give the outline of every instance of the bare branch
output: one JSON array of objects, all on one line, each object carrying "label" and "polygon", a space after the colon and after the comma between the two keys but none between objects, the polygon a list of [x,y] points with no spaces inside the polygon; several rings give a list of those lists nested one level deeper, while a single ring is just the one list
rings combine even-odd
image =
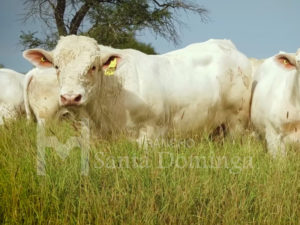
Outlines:
[{"label": "bare branch", "polygon": [[72,34],[77,34],[78,29],[81,23],[89,10],[91,6],[90,2],[88,1],[86,1],[86,2],[76,13],[72,20],[71,20],[69,33]]},{"label": "bare branch", "polygon": [[67,33],[67,32],[64,21],[64,16],[66,5],[66,0],[57,0],[57,4],[55,8],[54,14],[57,27],[59,35],[66,35]]}]

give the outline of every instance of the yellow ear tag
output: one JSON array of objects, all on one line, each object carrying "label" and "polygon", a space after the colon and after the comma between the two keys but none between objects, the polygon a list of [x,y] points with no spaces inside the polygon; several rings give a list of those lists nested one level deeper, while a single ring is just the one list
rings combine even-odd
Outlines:
[{"label": "yellow ear tag", "polygon": [[283,62],[285,63],[283,64],[288,64],[288,62],[285,58]]},{"label": "yellow ear tag", "polygon": [[105,71],[104,75],[106,76],[110,76],[114,75],[115,71],[116,71],[117,63],[117,59],[116,57],[112,60],[111,61],[108,67]]},{"label": "yellow ear tag", "polygon": [[42,62],[46,62],[46,61],[45,57],[41,57],[40,61]]}]

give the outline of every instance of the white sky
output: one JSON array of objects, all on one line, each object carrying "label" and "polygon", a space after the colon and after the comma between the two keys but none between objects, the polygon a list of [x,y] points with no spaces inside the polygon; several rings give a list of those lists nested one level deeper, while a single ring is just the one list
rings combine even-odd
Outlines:
[{"label": "white sky", "polygon": [[[205,41],[211,38],[229,39],[233,41],[239,50],[250,57],[263,58],[269,57],[280,51],[295,52],[300,46],[300,30],[299,26],[300,10],[300,0],[198,0],[195,1],[209,10],[210,21],[204,25],[198,16],[189,14],[182,17],[187,26],[180,29],[181,41],[179,45],[175,46],[174,44],[157,37],[153,34],[146,32],[137,38],[146,43],[151,43],[158,53],[164,53],[176,49],[181,48],[191,43]],[[32,66],[22,56],[22,47],[19,43],[19,36],[22,30],[27,31],[41,30],[38,24],[22,24],[20,20],[23,7],[22,0],[1,0],[0,7],[0,63],[5,65],[5,67],[13,69],[20,72],[27,72]]]}]

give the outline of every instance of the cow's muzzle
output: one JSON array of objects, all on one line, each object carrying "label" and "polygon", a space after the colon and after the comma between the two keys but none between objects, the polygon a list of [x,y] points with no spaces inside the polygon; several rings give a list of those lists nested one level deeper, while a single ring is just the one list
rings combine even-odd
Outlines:
[{"label": "cow's muzzle", "polygon": [[61,95],[60,98],[61,105],[65,106],[80,105],[82,101],[82,95],[80,94],[71,94],[73,95],[67,94],[63,94],[65,95]]}]

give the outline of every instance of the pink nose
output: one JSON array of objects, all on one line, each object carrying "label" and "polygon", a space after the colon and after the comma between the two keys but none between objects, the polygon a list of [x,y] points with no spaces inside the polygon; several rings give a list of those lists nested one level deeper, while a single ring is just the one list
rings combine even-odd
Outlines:
[{"label": "pink nose", "polygon": [[62,105],[66,106],[71,105],[79,105],[81,101],[82,96],[79,94],[71,95],[67,94],[63,94],[65,95],[61,95],[60,98]]}]

